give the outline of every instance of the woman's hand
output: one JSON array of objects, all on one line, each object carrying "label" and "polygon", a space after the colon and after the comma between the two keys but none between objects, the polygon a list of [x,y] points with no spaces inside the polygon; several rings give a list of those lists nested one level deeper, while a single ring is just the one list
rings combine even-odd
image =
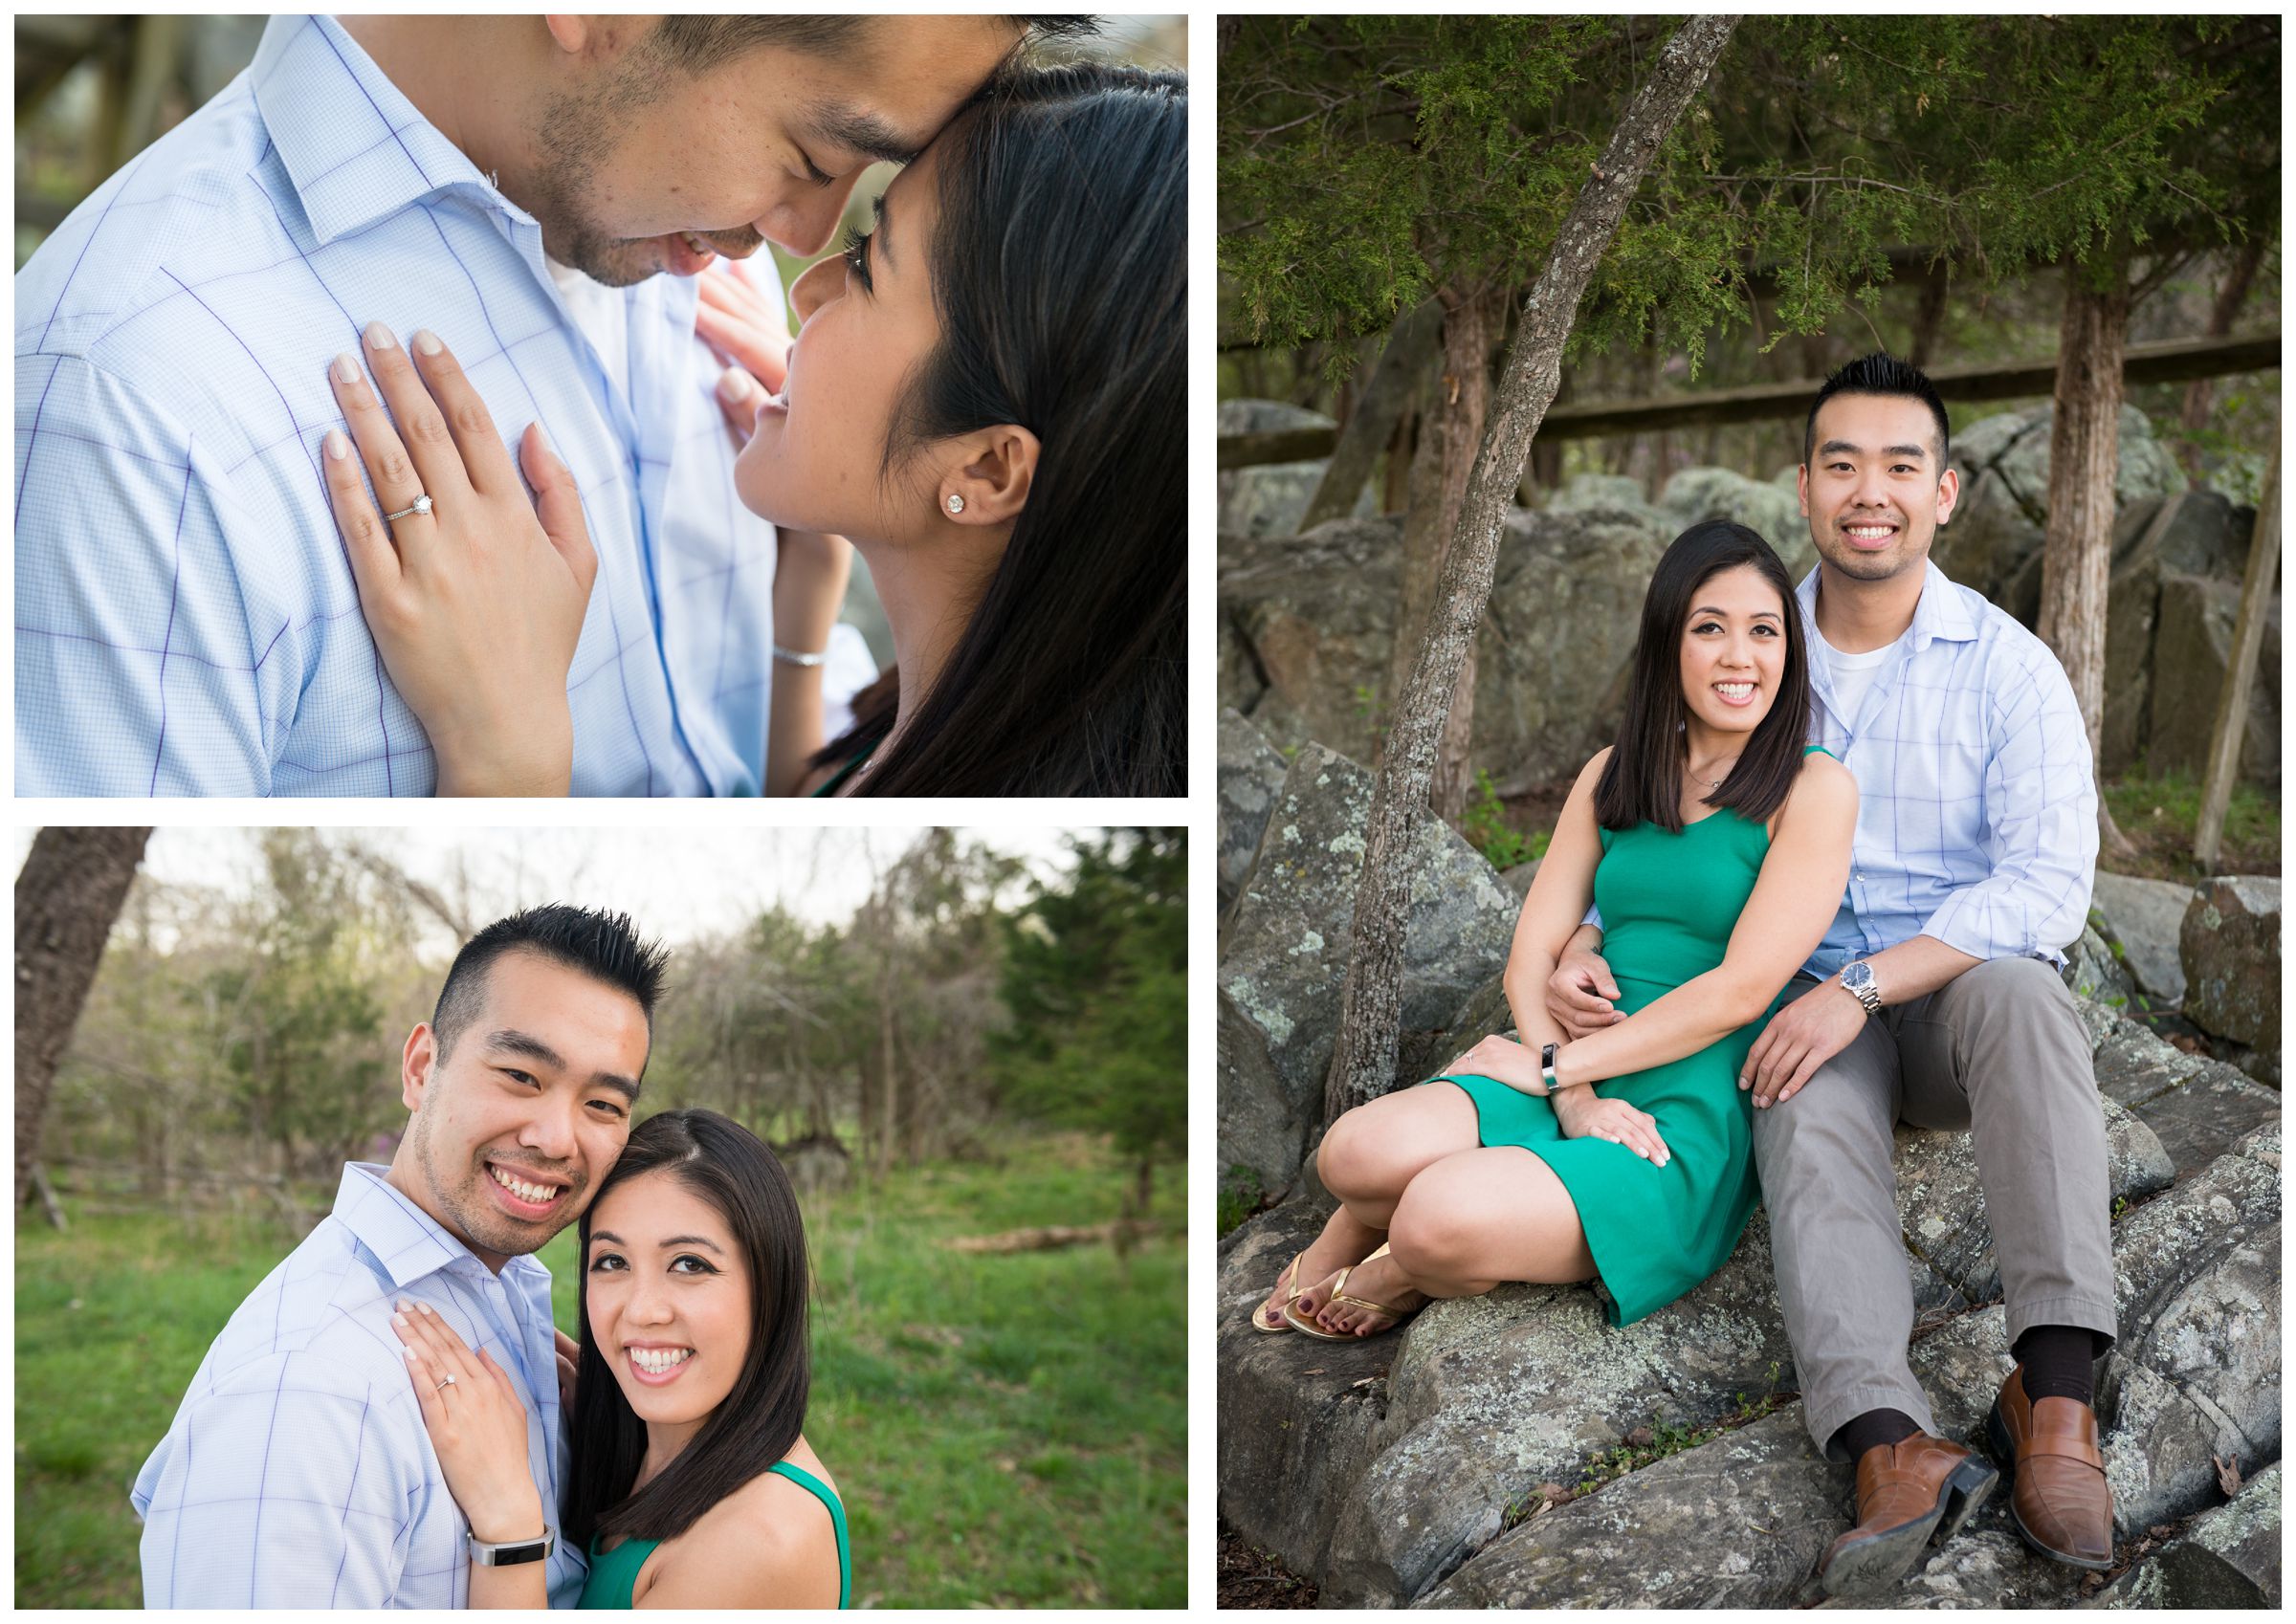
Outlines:
[{"label": "woman's hand", "polygon": [[[415,333],[413,360],[379,322],[367,328],[365,354],[373,388],[352,355],[338,357],[329,377],[360,455],[338,430],[326,436],[325,478],[359,589],[361,605],[395,686],[421,721],[437,755],[439,794],[564,795],[569,785],[572,743],[566,680],[597,567],[573,479],[534,423],[519,443],[531,502],[485,406],[444,343],[427,332]],[[385,521],[428,495],[430,510]],[[361,478],[362,464],[385,508],[377,510]]]},{"label": "woman's hand", "polygon": [[719,258],[695,279],[700,300],[696,313],[696,333],[728,365],[718,385],[718,396],[738,448],[745,443],[754,428],[757,407],[765,395],[781,391],[786,379],[786,355],[791,342],[784,305],[761,292],[738,262]]},{"label": "woman's hand", "polygon": [[1443,1069],[1447,1073],[1486,1076],[1529,1094],[1545,1092],[1537,1055],[1521,1042],[1495,1035],[1484,1038]]},{"label": "woman's hand", "polygon": [[401,1298],[391,1322],[402,1341],[423,1417],[451,1493],[479,1541],[502,1544],[541,1537],[544,1527],[542,1503],[528,1464],[528,1415],[509,1377],[483,1350],[474,1356],[456,1334],[430,1306]]},{"label": "woman's hand", "polygon": [[1596,1095],[1591,1087],[1580,1086],[1556,1090],[1548,1096],[1565,1138],[1595,1137],[1623,1145],[1658,1166],[1666,1166],[1671,1155],[1659,1134],[1654,1117],[1619,1099]]},{"label": "woman's hand", "polygon": [[558,1386],[563,1413],[570,1415],[574,1404],[580,1350],[579,1345],[565,1333],[554,1328]]}]

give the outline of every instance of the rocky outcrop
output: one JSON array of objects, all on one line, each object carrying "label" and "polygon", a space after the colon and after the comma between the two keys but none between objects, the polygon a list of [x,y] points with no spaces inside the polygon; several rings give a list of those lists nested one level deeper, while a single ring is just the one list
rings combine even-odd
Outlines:
[{"label": "rocky outcrop", "polygon": [[1682,470],[1668,481],[1656,505],[1676,533],[1708,519],[1722,519],[1745,525],[1759,534],[1780,557],[1791,578],[1797,581],[1819,561],[1806,518],[1800,513],[1796,483],[1760,482],[1726,469],[1707,467]]},{"label": "rocky outcrop", "polygon": [[[1617,724],[1643,594],[1672,531],[1650,509],[1509,513],[1491,595],[1478,636],[1475,741],[1470,762],[1490,772],[1502,793],[1572,776],[1610,736]],[[1220,588],[1223,623],[1234,643],[1223,655],[1224,695],[1279,747],[1294,741],[1285,722],[1263,719],[1264,711],[1297,718],[1298,732],[1357,759],[1371,759],[1384,725],[1387,671],[1400,591],[1401,521],[1391,518],[1336,520],[1301,537],[1254,541],[1230,537],[1222,551]]]},{"label": "rocky outcrop", "polygon": [[2114,951],[2114,943],[2096,927],[2093,915],[2079,940],[2067,949],[2063,977],[2067,987],[2079,999],[2093,999],[2118,1009],[2130,1007],[2139,991],[2122,955]]},{"label": "rocky outcrop", "polygon": [[2187,980],[2185,1015],[2201,1029],[2239,1047],[2239,1062],[2250,1074],[2277,1087],[2280,1082],[2282,1000],[2281,881],[2278,877],[2236,876],[2212,879],[2197,889],[2183,919],[2178,949]]},{"label": "rocky outcrop", "polygon": [[2120,956],[2140,991],[2155,1002],[2172,1005],[2181,1002],[2186,989],[2179,950],[2180,926],[2193,891],[2189,885],[2122,875],[2102,870],[2095,875],[2092,898],[2093,912],[2104,916],[2108,935],[2124,949]]},{"label": "rocky outcrop", "polygon": [[2279,1610],[2282,1604],[2282,1553],[2281,1466],[2277,1463],[2242,1486],[2230,1503],[2197,1515],[2180,1534],[2101,1592],[2092,1605],[2110,1608],[2140,1607],[2205,1610],[2262,1609]]},{"label": "rocky outcrop", "polygon": [[[2156,626],[2147,669],[2151,674],[2150,718],[2143,763],[2154,777],[2180,772],[2198,778],[2204,773],[2214,722],[2226,683],[2241,596],[2241,582],[2165,572],[2159,578]],[[2276,595],[2267,610],[2257,680],[2251,685],[2241,740],[2239,776],[2244,780],[2277,785],[2281,778],[2279,684],[2275,677],[2281,662],[2281,602]],[[2108,754],[2108,771],[2116,765]]]},{"label": "rocky outcrop", "polygon": [[2203,1168],[2258,1128],[2280,1121],[2280,1095],[2259,1086],[2229,1064],[2183,1052],[2160,1039],[2149,1027],[2095,1004],[2082,1006],[2093,1046],[2092,1063],[2101,1094],[2127,1107],[2151,1129],[2181,1176]]},{"label": "rocky outcrop", "polygon": [[1285,759],[1245,717],[1230,708],[1220,713],[1217,735],[1217,898],[1224,914],[1249,867],[1276,793],[1280,791],[1288,768]]},{"label": "rocky outcrop", "polygon": [[[1325,1077],[1334,1049],[1373,782],[1365,769],[1315,743],[1297,753],[1269,807],[1262,837],[1228,916],[1217,973],[1221,1166],[1251,1168],[1263,1191],[1277,1195],[1290,1188],[1322,1111]],[[1423,823],[1412,855],[1403,946],[1402,1020],[1405,1035],[1446,1029],[1469,995],[1499,969],[1510,942],[1517,906],[1478,853],[1449,825],[1432,818]]]}]

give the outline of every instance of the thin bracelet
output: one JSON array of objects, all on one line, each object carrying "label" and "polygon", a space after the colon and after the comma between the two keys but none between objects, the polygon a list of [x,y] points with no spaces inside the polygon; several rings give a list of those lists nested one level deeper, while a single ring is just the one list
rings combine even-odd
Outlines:
[{"label": "thin bracelet", "polygon": [[827,651],[808,653],[794,651],[777,643],[772,644],[772,654],[775,659],[803,668],[815,668],[823,666],[828,657]]}]

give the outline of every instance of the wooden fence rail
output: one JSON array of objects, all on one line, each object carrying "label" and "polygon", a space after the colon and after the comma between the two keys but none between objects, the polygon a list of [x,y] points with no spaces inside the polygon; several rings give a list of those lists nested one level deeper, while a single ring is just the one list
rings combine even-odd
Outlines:
[{"label": "wooden fence rail", "polygon": [[[1821,381],[1807,380],[1630,401],[1562,404],[1550,408],[1538,431],[1541,439],[1589,438],[1656,431],[1683,427],[1732,424],[1802,416]],[[2280,368],[2281,334],[2278,328],[2258,334],[2131,345],[2127,348],[2123,378],[2129,384],[2171,383]],[[2055,385],[2054,361],[1930,368],[1931,377],[1949,402],[1988,401],[2051,395]],[[1317,459],[1333,453],[1336,429],[1313,428],[1221,437],[1218,443],[1218,471]]]}]

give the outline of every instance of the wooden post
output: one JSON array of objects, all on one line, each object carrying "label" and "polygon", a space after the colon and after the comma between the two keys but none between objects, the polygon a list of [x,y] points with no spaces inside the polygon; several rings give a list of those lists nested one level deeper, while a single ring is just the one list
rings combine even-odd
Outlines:
[{"label": "wooden post", "polygon": [[2196,863],[2205,871],[2215,871],[2233,782],[2237,775],[2245,718],[2272,596],[2280,546],[2281,442],[2277,420],[2271,438],[2272,451],[2257,516],[2227,669],[2211,737],[2194,851]]},{"label": "wooden post", "polygon": [[1441,301],[1430,296],[1396,322],[1365,385],[1338,430],[1330,461],[1297,525],[1301,533],[1352,512],[1378,457],[1410,406],[1443,327]]}]

